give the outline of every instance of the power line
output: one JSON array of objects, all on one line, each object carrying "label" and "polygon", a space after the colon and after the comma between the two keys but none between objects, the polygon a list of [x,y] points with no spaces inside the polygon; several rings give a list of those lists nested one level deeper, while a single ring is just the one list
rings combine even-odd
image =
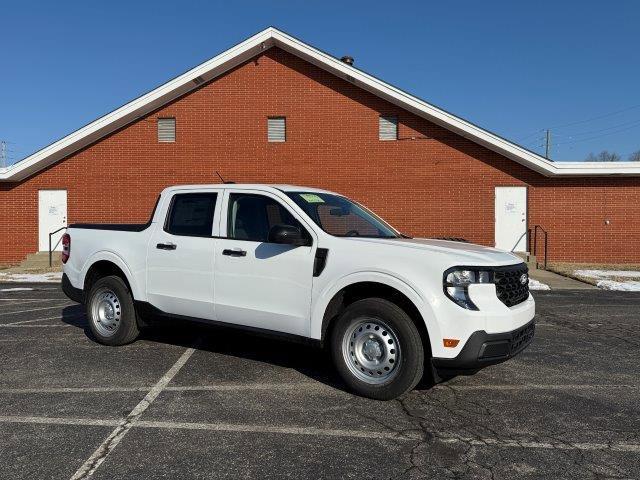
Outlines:
[{"label": "power line", "polygon": [[549,128],[560,128],[589,122],[616,115],[633,109],[640,108],[640,104],[635,105],[622,109],[618,110],[594,117],[583,120],[556,125]]},{"label": "power line", "polygon": [[557,143],[556,145],[567,144],[573,144],[587,141],[607,136],[619,133],[633,129],[640,126],[640,123],[638,123],[629,127],[611,132],[586,138],[581,139],[577,139],[570,141]]},{"label": "power line", "polygon": [[616,129],[630,125],[640,124],[640,118],[635,120],[631,121],[605,128],[594,130],[575,133],[572,134],[560,135],[569,138],[573,138],[577,136],[594,134],[610,130]]}]

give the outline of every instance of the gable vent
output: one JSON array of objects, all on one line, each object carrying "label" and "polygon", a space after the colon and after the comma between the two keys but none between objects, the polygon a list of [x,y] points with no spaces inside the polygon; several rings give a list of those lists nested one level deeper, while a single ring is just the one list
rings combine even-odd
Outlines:
[{"label": "gable vent", "polygon": [[268,142],[286,142],[286,117],[269,117],[268,120]]},{"label": "gable vent", "polygon": [[398,136],[398,118],[395,116],[379,116],[379,140],[397,140]]},{"label": "gable vent", "polygon": [[158,118],[158,124],[157,122],[158,132],[157,130],[158,138],[158,142],[175,142],[176,136],[176,118]]}]

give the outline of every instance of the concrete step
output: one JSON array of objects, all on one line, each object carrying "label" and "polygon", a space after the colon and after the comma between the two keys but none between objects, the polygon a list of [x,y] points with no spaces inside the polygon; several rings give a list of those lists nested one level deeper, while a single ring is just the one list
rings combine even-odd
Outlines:
[{"label": "concrete step", "polygon": [[[19,267],[22,269],[27,270],[46,268],[50,267],[49,266],[49,252],[39,252],[32,254],[28,255],[21,263]],[[52,264],[54,267],[62,265],[60,257],[60,252],[52,252]]]},{"label": "concrete step", "polygon": [[537,260],[535,255],[532,255],[528,252],[513,252],[521,258],[523,259],[523,260],[527,265],[530,271],[531,270],[535,270],[536,268],[536,264]]}]

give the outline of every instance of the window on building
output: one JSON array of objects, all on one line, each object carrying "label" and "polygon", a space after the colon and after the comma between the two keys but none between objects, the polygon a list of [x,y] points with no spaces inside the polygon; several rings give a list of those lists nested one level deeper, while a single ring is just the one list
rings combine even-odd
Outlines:
[{"label": "window on building", "polygon": [[227,234],[227,238],[267,243],[270,229],[277,225],[289,225],[299,229],[304,238],[310,239],[310,235],[298,220],[279,202],[267,196],[254,194],[230,194],[229,203]]},{"label": "window on building", "polygon": [[268,142],[286,142],[286,117],[268,117]]},{"label": "window on building", "polygon": [[177,194],[173,197],[164,231],[175,235],[190,236],[201,236],[208,237],[212,235],[213,218],[217,196],[217,193],[192,193],[188,194]]},{"label": "window on building", "polygon": [[384,141],[389,140],[398,140],[398,120],[397,116],[383,116],[385,115],[379,117],[379,139]]},{"label": "window on building", "polygon": [[158,118],[157,127],[158,142],[175,142],[176,136],[176,119],[172,117],[170,118]]}]

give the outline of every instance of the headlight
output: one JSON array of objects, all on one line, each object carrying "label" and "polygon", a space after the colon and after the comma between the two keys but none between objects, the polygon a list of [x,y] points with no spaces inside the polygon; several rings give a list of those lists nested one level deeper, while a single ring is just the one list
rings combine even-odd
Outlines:
[{"label": "headlight", "polygon": [[483,270],[460,267],[454,267],[444,272],[444,292],[450,299],[463,308],[471,310],[478,310],[477,306],[470,299],[468,293],[468,287],[470,284],[483,283],[493,283],[493,272],[489,270]]}]

